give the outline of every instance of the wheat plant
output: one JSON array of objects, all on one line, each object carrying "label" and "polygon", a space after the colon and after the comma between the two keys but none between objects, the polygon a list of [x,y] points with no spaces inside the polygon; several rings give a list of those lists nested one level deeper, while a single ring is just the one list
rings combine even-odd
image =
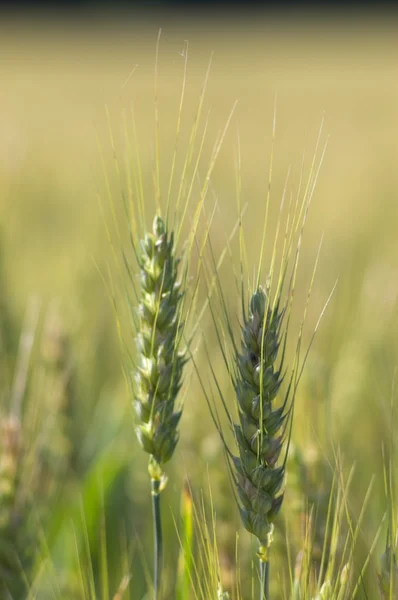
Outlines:
[{"label": "wheat plant", "polygon": [[273,309],[265,291],[260,286],[251,297],[249,315],[244,317],[242,348],[237,357],[237,367],[234,377],[234,386],[239,408],[239,422],[234,426],[239,454],[232,459],[235,469],[235,481],[240,504],[240,512],[245,528],[258,539],[259,547],[258,553],[260,562],[262,586],[262,598],[269,598],[269,552],[272,540],[274,518],[279,513],[283,499],[282,487],[284,479],[285,465],[277,465],[284,439],[284,426],[287,420],[286,401],[280,408],[274,408],[273,404],[282,382],[282,370],[275,365],[280,347],[281,328],[284,311],[278,301]]},{"label": "wheat plant", "polygon": [[[135,429],[140,447],[149,455],[154,535],[154,599],[158,600],[162,595],[162,564],[163,546],[160,499],[167,482],[164,466],[173,456],[179,437],[179,426],[187,390],[183,391],[184,371],[211,294],[199,305],[198,298],[203,253],[208,241],[210,226],[203,217],[210,184],[210,178],[224,139],[232,113],[216,141],[208,164],[202,165],[202,154],[207,124],[201,132],[203,106],[210,66],[205,75],[187,146],[180,157],[179,139],[181,131],[187,73],[188,43],[184,50],[185,59],[180,100],[178,111],[174,148],[163,160],[168,162],[169,175],[166,185],[162,183],[158,96],[158,59],[160,36],[159,32],[155,61],[155,77],[154,81],[155,111],[154,160],[152,166],[154,185],[149,202],[143,184],[143,168],[140,161],[140,152],[133,107],[131,122],[125,121],[125,146],[122,159],[119,159],[112,131],[110,127],[111,144],[116,158],[117,176],[124,191],[122,197],[128,232],[127,244],[116,216],[116,201],[110,189],[108,174],[106,174],[111,211],[111,222],[105,221],[124,298],[120,299],[114,291],[113,278],[110,290],[116,313],[121,342],[125,352],[125,372],[134,413]],[[123,311],[121,304],[127,307],[128,331],[132,333],[135,341],[133,349],[130,338],[123,331]],[[152,227],[148,227],[148,205],[153,215]],[[200,168],[205,176],[200,178]]]},{"label": "wheat plant", "polygon": [[137,367],[132,372],[133,405],[136,417],[136,431],[141,448],[150,455],[149,464],[149,472],[151,480],[155,537],[155,577],[154,581],[155,599],[159,596],[162,553],[162,537],[160,507],[160,494],[166,483],[163,467],[171,458],[178,442],[178,426],[182,413],[181,409],[176,410],[176,398],[181,387],[183,368],[187,357],[180,347],[184,323],[182,313],[184,292],[178,279],[178,265],[180,261],[175,255],[174,238],[173,233],[169,234],[162,218],[158,214],[154,220],[152,232],[146,234],[140,245],[140,254],[138,258],[140,269],[140,284],[141,295],[138,312],[137,351]]},{"label": "wheat plant", "polygon": [[[224,393],[215,370],[210,366],[216,387],[229,424],[229,433],[221,421],[215,404],[197,370],[213,419],[223,441],[242,522],[245,528],[257,541],[257,554],[259,562],[260,600],[270,600],[270,556],[274,533],[274,522],[283,504],[286,465],[292,428],[295,396],[307,354],[301,359],[302,333],[316,268],[316,261],[303,318],[296,340],[296,348],[291,369],[286,366],[289,327],[301,244],[309,207],[323,155],[321,151],[318,166],[314,158],[307,184],[301,197],[299,188],[294,205],[292,192],[285,223],[285,229],[278,273],[276,265],[286,189],[283,196],[270,256],[267,276],[263,275],[265,247],[269,237],[267,229],[270,197],[269,191],[266,203],[259,263],[253,285],[247,285],[246,274],[250,268],[247,264],[247,250],[241,217],[239,252],[240,256],[240,274],[237,278],[237,288],[241,311],[240,345],[236,340],[237,319],[232,318],[228,300],[219,281],[217,288],[221,309],[211,302],[212,318],[222,356],[228,372],[234,396]],[[240,177],[238,172],[238,206],[241,216]],[[264,287],[260,283],[263,276],[266,282]],[[232,432],[233,444],[227,438]],[[269,190],[272,170],[271,160]]]}]

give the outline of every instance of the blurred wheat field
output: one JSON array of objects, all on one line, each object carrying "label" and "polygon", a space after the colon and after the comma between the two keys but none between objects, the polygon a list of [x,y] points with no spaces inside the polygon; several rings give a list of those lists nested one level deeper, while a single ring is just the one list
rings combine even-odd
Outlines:
[{"label": "blurred wheat field", "polygon": [[[95,573],[102,571],[98,543],[102,512],[106,514],[107,545],[111,587],[116,588],[126,570],[120,563],[121,545],[127,545],[135,587],[130,598],[144,597],[143,562],[150,534],[142,524],[148,519],[146,466],[138,453],[121,366],[121,357],[113,311],[100,271],[106,271],[111,255],[99,204],[107,199],[105,173],[117,205],[120,188],[115,167],[115,154],[123,163],[124,117],[129,122],[133,102],[149,213],[156,207],[152,191],[154,140],[154,72],[156,37],[162,26],[158,68],[161,180],[165,191],[172,157],[183,73],[185,40],[189,41],[186,92],[180,147],[186,147],[202,84],[212,56],[204,109],[209,118],[202,163],[209,161],[213,145],[236,100],[237,105],[212,176],[212,201],[218,198],[212,238],[219,252],[236,221],[236,153],[240,139],[242,199],[249,204],[245,218],[249,261],[256,261],[262,232],[259,226],[267,191],[275,101],[276,123],[271,196],[274,223],[289,168],[291,184],[297,186],[304,152],[304,173],[309,169],[322,121],[322,144],[328,142],[307,225],[299,273],[298,310],[302,310],[321,236],[323,244],[309,312],[307,339],[336,280],[338,284],[310,354],[297,401],[294,436],[303,449],[325,451],[325,435],[331,430],[347,468],[356,462],[351,508],[357,515],[373,473],[376,477],[372,499],[361,530],[359,554],[369,547],[385,510],[382,447],[389,449],[396,421],[390,403],[398,352],[398,171],[396,167],[398,131],[398,35],[395,21],[302,20],[212,21],[101,19],[92,20],[2,20],[0,27],[0,118],[1,302],[3,309],[3,413],[8,410],[19,335],[27,302],[33,296],[40,298],[42,322],[55,299],[73,360],[74,393],[70,434],[76,445],[73,467],[77,480],[69,489],[66,502],[58,501],[49,533],[55,568],[73,570],[73,545],[62,523],[80,516],[79,495],[84,494]],[[186,469],[194,486],[206,488],[209,478],[221,518],[220,535],[228,549],[234,536],[223,521],[238,520],[224,480],[209,415],[197,382],[192,382],[192,399],[183,418],[182,441],[167,493],[170,506],[178,512],[180,483]],[[368,569],[372,582],[384,541],[382,536]],[[226,266],[221,273],[227,289],[233,289],[232,275]],[[168,519],[165,535],[175,536],[174,523]],[[36,397],[33,382],[26,393]],[[235,555],[225,550],[225,563]],[[114,136],[115,151],[110,141],[109,128]],[[203,466],[197,464],[197,452],[203,459]],[[371,586],[368,598],[377,597]]]}]

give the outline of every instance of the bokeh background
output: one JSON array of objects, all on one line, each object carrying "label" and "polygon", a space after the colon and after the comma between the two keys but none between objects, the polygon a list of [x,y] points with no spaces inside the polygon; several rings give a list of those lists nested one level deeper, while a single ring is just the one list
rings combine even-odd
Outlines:
[{"label": "bokeh background", "polygon": [[[157,33],[162,28],[158,65],[158,89],[162,180],[168,180],[184,66],[185,40],[189,40],[185,104],[182,119],[180,147],[183,157],[210,57],[212,62],[204,104],[208,127],[203,153],[203,171],[235,100],[239,100],[213,173],[210,206],[217,196],[217,210],[212,230],[213,247],[219,254],[236,220],[236,158],[239,132],[241,159],[242,201],[248,204],[244,225],[247,236],[249,263],[258,261],[271,151],[275,98],[276,119],[271,200],[273,225],[289,168],[289,189],[297,189],[304,154],[304,174],[308,174],[322,123],[320,149],[328,142],[306,228],[299,273],[295,320],[300,320],[319,243],[323,242],[305,333],[306,344],[336,279],[337,286],[312,348],[297,399],[294,441],[308,459],[322,462],[320,487],[330,484],[333,453],[339,449],[346,469],[356,465],[350,500],[353,514],[358,514],[372,476],[376,477],[359,538],[359,557],[369,550],[385,509],[383,460],[394,448],[393,433],[396,421],[391,403],[398,352],[397,300],[398,296],[398,24],[395,14],[284,13],[249,11],[231,17],[227,10],[181,14],[171,11],[138,13],[64,12],[45,16],[30,12],[5,13],[0,23],[0,259],[2,412],[6,430],[10,412],[22,419],[26,468],[20,494],[35,513],[46,514],[43,535],[53,568],[46,581],[57,581],[57,597],[83,597],[73,589],[77,550],[87,566],[89,545],[98,590],[104,585],[100,575],[107,561],[111,598],[124,574],[132,572],[131,598],[143,598],[151,568],[151,530],[146,459],[137,448],[113,309],[102,275],[115,268],[100,205],[105,205],[105,221],[111,218],[107,202],[109,186],[123,228],[121,193],[115,158],[124,163],[125,133],[132,137],[131,108],[133,104],[149,213],[155,208],[152,189],[154,141],[154,70]],[[167,564],[170,590],[178,547],[172,515],[178,515],[182,479],[188,474],[195,493],[211,488],[219,523],[220,557],[227,587],[233,578],[236,528],[240,529],[218,439],[197,381],[192,377],[177,457],[170,469],[165,505],[165,536],[171,540]],[[383,529],[368,568],[368,598],[375,598],[375,573],[386,535]],[[234,294],[230,264],[226,261],[220,274],[227,293]],[[249,544],[241,530],[242,560],[250,568]],[[32,456],[41,453],[40,485]],[[210,320],[203,319],[203,335],[212,340]],[[103,546],[107,547],[107,560],[100,557]]]}]

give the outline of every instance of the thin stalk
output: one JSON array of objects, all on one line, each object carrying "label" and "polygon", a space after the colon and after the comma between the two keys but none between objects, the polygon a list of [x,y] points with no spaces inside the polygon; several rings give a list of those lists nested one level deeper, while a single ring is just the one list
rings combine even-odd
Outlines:
[{"label": "thin stalk", "polygon": [[152,503],[154,534],[154,600],[160,600],[161,573],[162,567],[162,552],[163,548],[162,533],[160,507],[160,492],[161,480],[152,478],[151,481]]},{"label": "thin stalk", "polygon": [[268,556],[265,561],[261,558],[259,559],[260,567],[260,600],[269,600],[269,578],[270,566]]}]

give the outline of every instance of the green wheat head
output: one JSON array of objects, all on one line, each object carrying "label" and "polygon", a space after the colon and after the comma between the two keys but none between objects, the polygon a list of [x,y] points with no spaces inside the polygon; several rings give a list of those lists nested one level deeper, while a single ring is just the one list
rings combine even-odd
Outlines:
[{"label": "green wheat head", "polygon": [[162,466],[169,461],[172,456],[178,441],[178,426],[182,411],[175,409],[177,396],[181,387],[183,370],[186,359],[185,353],[179,350],[184,325],[181,317],[184,292],[178,280],[178,267],[181,260],[175,255],[174,235],[168,233],[165,223],[160,216],[156,216],[153,223],[153,231],[146,234],[140,245],[138,257],[140,272],[139,328],[137,334],[137,367],[132,374],[133,379],[134,399],[133,403],[137,421],[136,430],[139,442],[143,450],[151,455],[151,469]]},{"label": "green wheat head", "polygon": [[281,370],[277,368],[276,363],[281,342],[281,329],[284,311],[279,308],[279,303],[272,309],[270,305],[269,298],[263,288],[259,287],[251,297],[249,314],[245,320],[242,332],[242,343],[241,352],[236,356],[237,368],[234,385],[239,408],[239,423],[235,425],[235,432],[239,453],[233,460],[236,471],[236,483],[242,520],[246,529],[258,538],[260,545],[267,546],[272,524],[282,505],[283,496],[280,492],[284,478],[285,465],[277,466],[282,447],[284,426],[287,416],[285,405],[276,409],[274,402],[282,382]]}]

